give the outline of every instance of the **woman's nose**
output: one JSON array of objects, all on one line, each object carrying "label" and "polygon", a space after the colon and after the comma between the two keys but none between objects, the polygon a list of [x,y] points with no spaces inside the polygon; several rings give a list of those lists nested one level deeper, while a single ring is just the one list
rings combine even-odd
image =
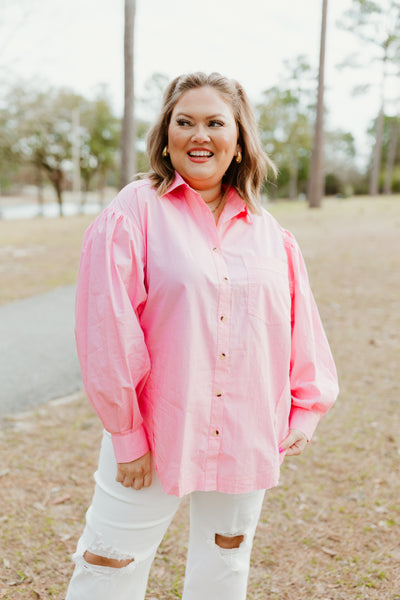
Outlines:
[{"label": "woman's nose", "polygon": [[198,142],[205,142],[210,141],[210,138],[207,131],[206,127],[204,125],[198,124],[200,125],[197,125],[194,132],[192,136],[192,141]]}]

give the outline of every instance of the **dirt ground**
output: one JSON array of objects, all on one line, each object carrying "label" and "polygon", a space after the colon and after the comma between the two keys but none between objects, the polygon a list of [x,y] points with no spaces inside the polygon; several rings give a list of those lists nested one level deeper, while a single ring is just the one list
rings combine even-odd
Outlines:
[{"label": "dirt ground", "polygon": [[[342,389],[338,402],[320,424],[315,435],[302,456],[285,459],[279,486],[267,492],[254,545],[248,595],[249,600],[400,600],[400,413],[399,408],[400,332],[400,198],[336,200],[326,202],[322,210],[309,210],[301,203],[272,205],[270,209],[282,224],[294,232],[302,248],[319,308],[337,364]],[[85,510],[91,498],[101,427],[82,394],[46,405],[33,413],[7,419],[0,430],[0,541],[0,599],[63,598],[72,569],[70,558],[82,528]],[[188,528],[188,502],[184,501],[160,548],[151,573],[147,600],[169,600],[181,598]],[[44,246],[43,254],[52,255],[46,248],[46,240],[30,239],[26,223],[23,243]],[[69,252],[72,269],[80,250],[72,245]],[[78,239],[78,232],[68,235],[68,219],[64,219],[65,239]],[[22,270],[28,264],[21,259]]]},{"label": "dirt ground", "polygon": [[76,281],[78,269],[81,242],[84,231],[94,217],[90,216],[74,216],[61,218],[38,218],[29,220],[7,221],[0,221],[0,275],[2,283],[0,287],[0,305],[4,304],[23,297],[27,297],[46,292],[58,286],[71,284]]}]

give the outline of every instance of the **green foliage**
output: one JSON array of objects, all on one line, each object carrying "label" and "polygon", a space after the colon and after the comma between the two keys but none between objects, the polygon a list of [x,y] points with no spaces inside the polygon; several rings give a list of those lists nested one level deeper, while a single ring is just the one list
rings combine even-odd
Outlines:
[{"label": "green foliage", "polygon": [[326,172],[325,185],[325,193],[328,195],[334,195],[339,194],[345,196],[351,195],[354,191],[360,176],[354,163],[356,154],[354,138],[352,133],[339,130],[327,131],[325,135],[325,168]]},{"label": "green foliage", "polygon": [[58,201],[62,206],[62,193],[69,182],[72,166],[73,132],[72,111],[79,111],[79,126],[78,130],[81,174],[86,190],[90,188],[95,177],[100,188],[104,187],[109,171],[115,167],[115,160],[120,138],[120,121],[114,114],[105,87],[101,88],[95,100],[88,100],[81,96],[64,89],[40,91],[21,84],[10,89],[0,114],[0,123],[5,125],[6,136],[2,136],[0,147],[1,166],[0,171],[0,181],[3,188],[7,181],[4,176],[7,164],[12,163],[15,171],[29,165],[37,172],[36,180],[41,181],[41,173],[45,173],[56,190]]},{"label": "green foliage", "polygon": [[[379,189],[383,191],[386,177],[386,173],[389,168],[389,164],[390,157],[393,161],[391,176],[391,191],[395,193],[400,193],[400,116],[392,116],[384,115],[382,142],[382,146],[379,181]],[[368,132],[369,136],[374,139],[377,121],[375,118],[370,125]],[[392,150],[393,156],[389,157]],[[394,148],[390,149],[393,144]]]},{"label": "green foliage", "polygon": [[93,102],[86,101],[81,105],[80,112],[80,165],[81,175],[85,183],[85,191],[90,190],[93,178],[98,175],[98,185],[104,187],[108,173],[115,165],[116,153],[119,147],[120,141],[120,120],[113,113],[110,102],[104,90]]},{"label": "green foliage", "polygon": [[65,90],[40,92],[19,85],[11,89],[6,100],[6,111],[12,148],[15,157],[20,164],[31,164],[38,171],[44,171],[55,188],[60,206],[62,202],[62,191],[65,184],[66,171],[71,161],[72,147],[71,112],[79,103],[82,97]]},{"label": "green foliage", "polygon": [[15,151],[14,143],[16,142],[10,122],[7,111],[3,108],[0,112],[0,128],[1,132],[0,141],[0,193],[11,187],[13,176],[19,171],[18,157]]},{"label": "green foliage", "polygon": [[305,191],[309,162],[311,154],[313,115],[312,96],[312,89],[315,84],[310,68],[303,56],[298,56],[293,63],[285,63],[285,71],[281,77],[282,87],[274,86],[263,92],[263,102],[256,107],[260,136],[264,149],[277,163],[279,168],[278,183],[278,195],[288,195],[292,198],[296,197],[299,191]]},{"label": "green foliage", "polygon": [[[397,85],[400,62],[400,2],[396,0],[379,0],[379,2],[370,0],[352,0],[351,8],[345,12],[344,17],[339,26],[355,35],[363,42],[359,55],[361,57],[357,62],[354,55],[348,58],[342,66],[357,67],[362,66],[366,67],[373,61],[379,62],[381,72],[377,81],[369,80],[363,85],[359,85],[353,90],[354,94],[365,93],[370,87],[374,87],[381,98],[381,115],[384,111],[386,100],[385,96],[386,82],[391,79]],[[380,167],[385,149],[383,145],[381,122],[378,118],[375,122],[374,141],[372,148],[371,167],[370,194],[376,193],[378,189],[378,181],[382,171]],[[384,186],[387,193],[389,191],[391,175],[393,166],[391,162],[391,166],[387,170],[388,176]]]},{"label": "green foliage", "polygon": [[341,182],[337,174],[333,173],[327,173],[325,177],[325,191],[326,195],[337,195],[341,193]]},{"label": "green foliage", "polygon": [[[314,98],[315,94],[315,78],[304,58],[300,56],[292,63],[285,63],[286,71],[280,79],[283,85],[270,88],[263,93],[263,102],[256,107],[261,140],[265,150],[277,164],[279,169],[277,189],[272,195],[294,199],[300,194],[306,194],[309,174],[315,114]],[[325,133],[325,161],[327,174],[326,185],[326,193],[347,195],[353,191],[350,182],[360,179],[354,163],[355,151],[354,139],[351,133],[338,130]]]},{"label": "green foliage", "polygon": [[385,115],[384,118],[383,141],[382,144],[382,158],[381,165],[383,169],[388,157],[390,143],[393,135],[396,136],[397,140],[395,156],[395,164],[400,166],[400,142],[399,138],[400,130],[400,116],[391,116]]},{"label": "green foliage", "polygon": [[[71,185],[73,144],[74,135],[78,134],[79,141],[80,171],[84,190],[103,189],[106,184],[118,185],[118,160],[121,134],[121,121],[115,115],[105,86],[100,86],[95,98],[91,100],[67,90],[59,89],[39,90],[23,82],[10,88],[0,109],[0,125],[2,132],[0,143],[0,192],[11,186],[19,174],[21,181],[41,184],[44,174],[54,187],[61,207],[63,190]],[[137,118],[137,139],[138,171],[143,173],[149,170],[145,140],[149,127],[159,109],[164,89],[169,78],[161,73],[154,73],[146,83],[144,97],[137,103],[143,107],[144,118]],[[79,115],[78,132],[73,132],[72,111],[77,111]]]}]

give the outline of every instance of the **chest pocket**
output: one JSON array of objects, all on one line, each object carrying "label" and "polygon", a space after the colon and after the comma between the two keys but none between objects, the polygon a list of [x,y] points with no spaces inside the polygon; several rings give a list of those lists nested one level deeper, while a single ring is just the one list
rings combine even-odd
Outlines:
[{"label": "chest pocket", "polygon": [[259,319],[269,325],[276,325],[290,322],[290,294],[287,264],[283,261],[268,256],[256,257],[251,255],[243,258],[247,273],[248,287],[248,314]]}]

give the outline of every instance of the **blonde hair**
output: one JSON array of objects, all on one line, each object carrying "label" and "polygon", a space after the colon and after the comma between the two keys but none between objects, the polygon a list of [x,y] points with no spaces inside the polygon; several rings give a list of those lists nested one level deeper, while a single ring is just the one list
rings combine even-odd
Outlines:
[{"label": "blonde hair", "polygon": [[241,85],[236,81],[225,77],[218,73],[207,74],[199,72],[189,74],[184,74],[171,81],[165,91],[161,111],[156,121],[150,130],[147,139],[147,152],[152,170],[147,175],[160,195],[166,192],[168,188],[174,180],[175,170],[169,158],[162,156],[162,151],[168,143],[168,129],[173,110],[180,97],[186,92],[192,89],[208,86],[216,90],[231,107],[238,127],[238,143],[241,147],[242,162],[238,163],[233,159],[223,178],[223,183],[229,186],[234,186],[247,205],[250,211],[259,213],[260,207],[259,193],[263,182],[267,177],[268,168],[276,175],[276,167],[261,147],[255,116],[247,95]]}]

